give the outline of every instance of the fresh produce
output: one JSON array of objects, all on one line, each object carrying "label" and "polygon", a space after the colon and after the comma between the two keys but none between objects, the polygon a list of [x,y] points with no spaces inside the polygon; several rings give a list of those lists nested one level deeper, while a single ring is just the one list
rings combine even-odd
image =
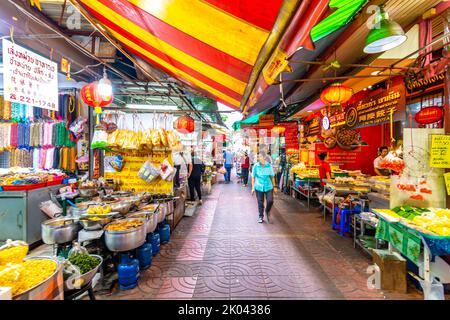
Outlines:
[{"label": "fresh produce", "polygon": [[129,220],[119,221],[109,224],[106,228],[107,231],[124,231],[142,226],[144,224],[141,220],[135,219],[131,219],[133,220]]},{"label": "fresh produce", "polygon": [[425,212],[429,212],[429,210],[427,209],[415,207],[407,206],[403,206],[399,207],[396,207],[391,210],[403,218],[404,218],[408,220],[413,220],[416,216],[420,216],[421,215]]},{"label": "fresh produce", "polygon": [[450,209],[432,209],[428,212],[424,212],[422,216],[418,216],[413,219],[412,224],[416,225],[440,236],[450,236]]},{"label": "fresh produce", "polygon": [[101,261],[97,258],[92,256],[86,253],[77,253],[77,254],[70,256],[68,260],[73,265],[79,268],[81,274],[84,274],[97,267],[100,262]]}]

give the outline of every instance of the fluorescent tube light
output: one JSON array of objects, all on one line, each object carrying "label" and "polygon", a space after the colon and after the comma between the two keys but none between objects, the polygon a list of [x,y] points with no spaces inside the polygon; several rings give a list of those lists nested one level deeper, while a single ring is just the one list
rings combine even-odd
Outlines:
[{"label": "fluorescent tube light", "polygon": [[177,106],[173,105],[152,105],[132,104],[128,104],[124,107],[131,109],[142,110],[147,110],[166,111],[174,111],[179,110]]}]

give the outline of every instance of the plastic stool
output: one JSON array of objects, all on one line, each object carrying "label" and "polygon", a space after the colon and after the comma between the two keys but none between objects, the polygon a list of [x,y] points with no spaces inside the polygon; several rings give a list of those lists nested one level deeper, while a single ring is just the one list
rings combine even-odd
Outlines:
[{"label": "plastic stool", "polygon": [[338,230],[340,235],[340,236],[344,236],[344,234],[350,232],[350,228],[351,218],[353,214],[355,214],[360,213],[356,210],[345,209],[341,209],[340,214],[340,220],[339,225],[336,221],[337,215],[339,211],[339,207],[335,207],[335,210],[332,221],[332,226],[333,230]]}]

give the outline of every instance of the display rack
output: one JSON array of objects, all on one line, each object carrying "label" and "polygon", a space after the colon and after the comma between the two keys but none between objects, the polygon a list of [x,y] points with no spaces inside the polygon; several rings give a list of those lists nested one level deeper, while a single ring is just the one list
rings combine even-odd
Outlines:
[{"label": "display rack", "polygon": [[[305,187],[300,186],[295,188],[294,183],[291,187],[291,190],[301,195],[307,199],[307,204],[309,210],[310,207],[310,203],[312,199],[318,199],[317,194],[320,190],[320,188],[314,188],[313,186],[318,183],[320,183],[320,179],[318,178],[298,178],[299,180],[307,182]],[[295,197],[295,194],[292,194],[293,197]]]}]

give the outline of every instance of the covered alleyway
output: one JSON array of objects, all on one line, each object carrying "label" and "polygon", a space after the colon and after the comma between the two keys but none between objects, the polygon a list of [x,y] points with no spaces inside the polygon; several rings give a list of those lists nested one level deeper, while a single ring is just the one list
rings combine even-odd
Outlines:
[{"label": "covered alleyway", "polygon": [[408,295],[391,294],[368,289],[366,269],[370,264],[370,259],[358,249],[354,249],[351,238],[342,238],[330,228],[329,222],[324,223],[321,215],[317,209],[308,210],[303,203],[283,194],[277,195],[270,223],[258,224],[256,199],[251,196],[250,190],[235,182],[230,184],[219,184],[213,187],[212,193],[206,198],[193,217],[184,217],[175,230],[169,243],[161,246],[161,252],[153,258],[152,266],[148,270],[142,271],[138,287],[128,291],[115,290],[110,294],[98,295],[98,299],[397,299],[422,299],[421,294],[411,287]]}]

